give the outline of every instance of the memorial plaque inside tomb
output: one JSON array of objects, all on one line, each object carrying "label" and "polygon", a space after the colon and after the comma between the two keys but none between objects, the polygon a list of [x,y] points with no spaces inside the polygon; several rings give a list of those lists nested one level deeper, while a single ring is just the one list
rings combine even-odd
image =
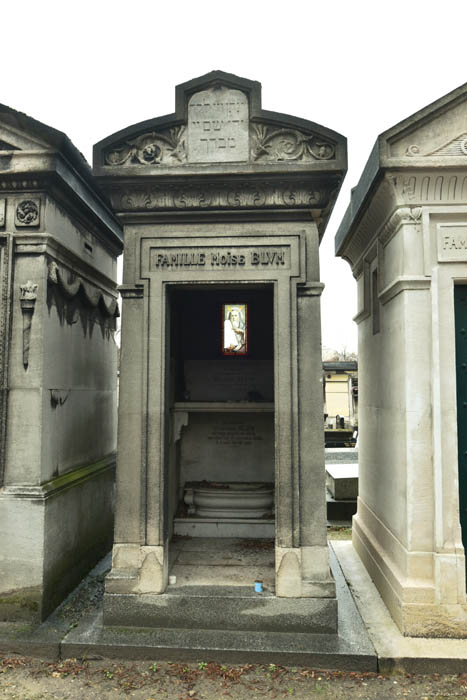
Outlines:
[{"label": "memorial plaque inside tomb", "polygon": [[[94,147],[94,173],[124,227],[125,251],[124,258],[116,527],[112,569],[106,580],[104,624],[270,631],[336,632],[337,606],[327,550],[321,379],[319,245],[346,169],[346,142],[343,136],[306,120],[261,110],[261,84],[218,71],[176,87],[176,113],[137,124],[109,137]],[[255,567],[232,554],[228,569],[227,554],[249,541],[262,541],[266,553]],[[179,538],[190,536],[200,552],[198,563],[180,553]],[[260,599],[254,591],[254,580],[261,574],[267,595]]]}]

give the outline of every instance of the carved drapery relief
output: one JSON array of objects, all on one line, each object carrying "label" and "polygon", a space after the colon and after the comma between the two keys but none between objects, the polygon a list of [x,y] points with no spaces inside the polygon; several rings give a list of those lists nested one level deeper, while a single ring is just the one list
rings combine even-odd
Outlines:
[{"label": "carved drapery relief", "polygon": [[133,211],[168,210],[173,209],[186,210],[212,208],[225,209],[288,208],[324,208],[328,203],[332,194],[331,189],[321,188],[309,182],[299,180],[295,183],[267,182],[263,181],[259,183],[240,182],[236,184],[226,185],[214,183],[203,186],[195,185],[180,186],[172,185],[145,185],[135,186],[123,191],[117,188],[109,192],[112,204],[117,211]]},{"label": "carved drapery relief", "polygon": [[128,165],[145,165],[170,164],[177,165],[186,161],[185,136],[185,127],[181,126],[162,131],[143,134],[135,138],[112,147],[104,154],[105,165],[115,166]]},{"label": "carved drapery relief", "polygon": [[300,161],[329,160],[335,158],[335,145],[329,141],[312,134],[305,134],[295,129],[277,128],[261,124],[254,124],[251,128],[251,152],[253,160],[260,161],[274,161],[295,160]]},{"label": "carved drapery relief", "polygon": [[51,261],[48,266],[47,304],[50,311],[52,305],[56,307],[61,323],[73,324],[80,320],[84,333],[92,335],[95,323],[99,326],[103,334],[107,337],[115,330],[116,324],[115,320],[119,315],[117,299],[109,295],[70,271],[70,270],[61,269],[55,261]]},{"label": "carved drapery relief", "polygon": [[35,199],[28,199],[22,201],[17,204],[15,215],[15,225],[23,227],[39,225],[39,221],[40,201]]},{"label": "carved drapery relief", "polygon": [[23,365],[25,370],[28,368],[29,360],[32,319],[34,313],[37,294],[38,284],[34,284],[29,279],[24,285],[20,285],[20,303],[23,320]]},{"label": "carved drapery relief", "polygon": [[413,144],[408,147],[406,151],[406,156],[413,157],[420,156],[424,157],[431,156],[467,156],[467,132],[465,132],[437,148],[428,152],[423,153],[418,145]]}]

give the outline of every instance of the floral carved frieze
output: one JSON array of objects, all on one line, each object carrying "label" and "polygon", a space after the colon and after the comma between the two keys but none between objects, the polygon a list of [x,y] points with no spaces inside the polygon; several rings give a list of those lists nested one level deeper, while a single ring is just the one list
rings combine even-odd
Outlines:
[{"label": "floral carved frieze", "polygon": [[406,151],[406,156],[411,157],[415,157],[420,156],[425,157],[429,156],[433,157],[450,156],[467,156],[467,133],[465,132],[436,149],[428,152],[422,152],[419,146],[415,144],[409,146]]},{"label": "floral carved frieze", "polygon": [[39,225],[39,221],[40,201],[37,199],[25,199],[17,203],[15,214],[15,225],[22,227],[35,226]]},{"label": "floral carved frieze", "polygon": [[278,128],[260,124],[253,124],[251,131],[251,148],[252,158],[257,161],[299,161],[330,160],[335,158],[335,145],[329,141],[313,134],[306,134],[294,129]]},{"label": "floral carved frieze", "polygon": [[[250,131],[250,159],[257,162],[268,161],[324,161],[336,158],[336,145],[329,140],[311,133],[306,133],[290,128],[278,128],[263,124],[252,124]],[[142,134],[136,138],[125,141],[111,147],[104,153],[104,163],[108,166],[130,166],[179,165],[187,162],[187,147],[185,126]]]},{"label": "floral carved frieze", "polygon": [[131,165],[179,164],[186,161],[185,136],[185,127],[181,126],[158,132],[147,133],[112,147],[106,151],[104,158],[106,165],[114,166]]},{"label": "floral carved frieze", "polygon": [[259,183],[241,182],[235,185],[214,184],[203,186],[192,185],[182,186],[166,186],[141,185],[123,190],[117,189],[109,191],[112,204],[117,211],[141,211],[177,209],[181,210],[206,209],[241,209],[272,208],[322,208],[328,204],[331,194],[331,189],[316,187],[313,183],[300,181],[293,184],[287,183],[270,183],[263,181]]}]

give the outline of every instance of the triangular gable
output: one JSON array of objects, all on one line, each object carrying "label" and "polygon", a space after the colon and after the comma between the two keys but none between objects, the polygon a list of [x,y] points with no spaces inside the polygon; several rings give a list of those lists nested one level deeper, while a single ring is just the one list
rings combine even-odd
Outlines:
[{"label": "triangular gable", "polygon": [[2,114],[0,109],[0,151],[20,150],[31,151],[42,151],[50,147],[46,142],[41,140],[21,129],[15,128],[9,123],[5,123],[4,117],[9,115]]},{"label": "triangular gable", "polygon": [[395,158],[399,159],[408,158],[422,159],[427,157],[431,159],[452,158],[467,158],[467,83],[401,122],[382,134],[380,140],[384,156],[389,159]]}]

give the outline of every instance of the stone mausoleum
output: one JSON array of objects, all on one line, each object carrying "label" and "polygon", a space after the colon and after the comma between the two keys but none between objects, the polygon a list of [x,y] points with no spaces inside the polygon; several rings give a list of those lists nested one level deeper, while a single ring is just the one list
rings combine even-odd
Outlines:
[{"label": "stone mausoleum", "polygon": [[359,508],[353,524],[353,543],[399,627],[405,635],[463,637],[467,635],[465,548],[467,544],[467,418],[467,85],[462,86],[379,136],[336,236],[336,253],[349,261],[358,284],[359,366]]},{"label": "stone mausoleum", "polygon": [[[340,135],[309,121],[261,109],[261,84],[216,71],[176,87],[176,113],[135,124],[95,145],[93,172],[124,228],[124,260],[116,521],[112,569],[106,580],[104,624],[216,629],[335,632],[337,624],[335,585],[330,571],[326,532],[320,317],[319,245],[346,170],[346,139]],[[235,556],[237,542],[273,539],[272,561],[266,566],[230,568],[231,578],[222,578],[222,559]],[[179,551],[185,537],[191,536],[189,551]],[[263,596],[255,594],[254,583],[265,586]],[[213,550],[219,566],[208,566]],[[176,564],[183,554],[186,567]]]},{"label": "stone mausoleum", "polygon": [[116,443],[116,349],[114,334],[117,313],[116,260],[122,249],[121,227],[98,190],[86,160],[63,133],[0,104],[0,578],[0,619],[45,618],[111,546],[113,527],[113,491]]}]

